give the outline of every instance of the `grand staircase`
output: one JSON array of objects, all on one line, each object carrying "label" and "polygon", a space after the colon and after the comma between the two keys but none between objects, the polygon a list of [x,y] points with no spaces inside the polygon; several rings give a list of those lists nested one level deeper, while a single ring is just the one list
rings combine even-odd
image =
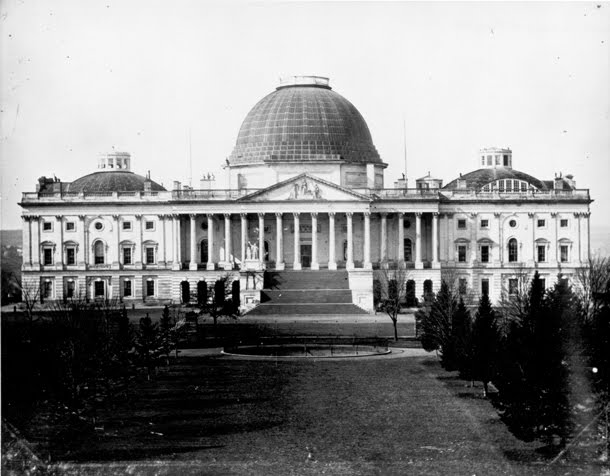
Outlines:
[{"label": "grand staircase", "polygon": [[318,315],[341,314],[368,314],[364,310],[352,303],[352,293],[349,287],[348,274],[345,270],[334,271],[320,270],[322,271],[302,270],[300,271],[271,271],[265,272],[264,288],[261,292],[261,304],[246,314],[250,316],[277,315]]}]

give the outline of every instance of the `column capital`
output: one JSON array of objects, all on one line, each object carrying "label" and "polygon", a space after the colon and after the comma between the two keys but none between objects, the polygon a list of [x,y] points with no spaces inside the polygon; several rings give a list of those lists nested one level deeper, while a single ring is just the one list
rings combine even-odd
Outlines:
[{"label": "column capital", "polygon": [[388,214],[387,212],[381,212],[379,213],[382,218],[386,218]]},{"label": "column capital", "polygon": [[22,215],[21,218],[24,222],[29,222],[31,220],[31,216],[29,215]]},{"label": "column capital", "polygon": [[112,217],[115,221],[118,221],[121,215],[117,214],[113,214]]},{"label": "column capital", "polygon": [[55,217],[57,221],[61,221],[63,217],[63,215],[55,215]]},{"label": "column capital", "polygon": [[226,219],[230,219],[232,214],[230,213],[223,213],[224,218]]},{"label": "column capital", "polygon": [[83,222],[85,221],[87,217],[85,216],[87,215],[78,215],[78,218]]},{"label": "column capital", "polygon": [[189,216],[191,220],[195,220],[197,216],[198,215],[194,213],[190,213]]},{"label": "column capital", "polygon": [[494,212],[494,217],[497,218],[501,218],[502,214],[501,212]]},{"label": "column capital", "polygon": [[[438,212],[432,212],[432,216],[438,218],[438,216],[441,214]],[[476,216],[476,212],[474,215]]]},{"label": "column capital", "polygon": [[329,217],[330,217],[334,218],[336,214],[336,212],[328,212]]},{"label": "column capital", "polygon": [[535,213],[531,212],[528,212],[528,216],[529,218],[533,218],[535,217]]},{"label": "column capital", "polygon": [[240,212],[240,214],[239,214],[241,219],[247,219],[247,216],[248,214],[244,212]]},{"label": "column capital", "polygon": [[310,214],[312,218],[316,218],[317,220],[318,212],[310,212]]},{"label": "column capital", "polygon": [[556,218],[558,216],[558,212],[551,212],[551,216],[552,218]]},{"label": "column capital", "polygon": [[353,216],[353,212],[347,212],[345,213],[348,218],[351,218]]},{"label": "column capital", "polygon": [[300,212],[292,212],[292,213],[294,217],[295,218],[299,218],[300,214]]},{"label": "column capital", "polygon": [[363,212],[364,217],[369,217],[370,219],[371,213],[370,211],[367,211]]},{"label": "column capital", "polygon": [[259,219],[262,218],[266,217],[265,216],[265,213],[263,212],[258,212],[257,214]]},{"label": "column capital", "polygon": [[283,213],[281,212],[275,212],[276,219],[277,218],[281,218],[283,217]]},{"label": "column capital", "polygon": [[476,218],[478,214],[477,212],[470,212],[470,214],[469,214],[471,218]]},{"label": "column capital", "polygon": [[452,219],[454,215],[455,214],[451,212],[447,212],[446,215],[446,216],[448,219]]},{"label": "column capital", "polygon": [[397,214],[398,218],[403,218],[404,220],[405,213],[403,212],[398,212]]},{"label": "column capital", "polygon": [[166,218],[171,215],[165,214],[157,214],[157,217],[162,220],[166,219]]},{"label": "column capital", "polygon": [[416,212],[413,214],[417,217],[415,218],[421,218],[423,213],[421,212]]},{"label": "column capital", "polygon": [[143,216],[142,214],[136,214],[135,217],[137,220],[141,220]]}]

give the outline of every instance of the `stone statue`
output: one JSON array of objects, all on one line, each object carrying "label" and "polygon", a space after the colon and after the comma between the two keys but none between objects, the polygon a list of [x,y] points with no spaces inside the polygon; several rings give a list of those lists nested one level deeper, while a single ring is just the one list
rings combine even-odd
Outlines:
[{"label": "stone statue", "polygon": [[255,243],[251,245],[251,253],[253,261],[258,259],[258,247],[256,243]]},{"label": "stone statue", "polygon": [[247,260],[251,260],[252,258],[252,245],[249,241],[248,244],[246,248],[246,258]]}]

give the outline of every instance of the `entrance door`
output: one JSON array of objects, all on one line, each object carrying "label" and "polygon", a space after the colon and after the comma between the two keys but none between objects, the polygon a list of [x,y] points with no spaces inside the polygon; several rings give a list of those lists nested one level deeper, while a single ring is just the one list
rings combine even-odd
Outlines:
[{"label": "entrance door", "polygon": [[302,267],[310,267],[311,265],[311,260],[312,248],[311,244],[301,244],[301,261]]}]

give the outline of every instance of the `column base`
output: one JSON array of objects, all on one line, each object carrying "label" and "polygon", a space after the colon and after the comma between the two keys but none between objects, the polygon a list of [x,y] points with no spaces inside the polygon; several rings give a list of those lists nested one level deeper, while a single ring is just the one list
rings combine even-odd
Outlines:
[{"label": "column base", "polygon": [[406,269],[406,264],[404,260],[399,260],[398,263],[398,269]]},{"label": "column base", "polygon": [[438,262],[432,262],[431,266],[433,270],[434,269],[440,269],[441,267],[440,262],[436,261]]},{"label": "column base", "polygon": [[335,262],[329,262],[328,265],[328,269],[331,270],[337,270],[337,263]]},{"label": "column base", "polygon": [[194,271],[196,271],[198,268],[198,264],[193,262],[190,262],[189,266],[189,270]]},{"label": "column base", "polygon": [[279,262],[275,264],[275,269],[278,270],[284,270],[285,268],[285,263],[283,262]]},{"label": "column base", "polygon": [[293,263],[293,269],[296,270],[302,270],[302,266],[301,263]]},{"label": "column base", "polygon": [[173,263],[172,266],[172,270],[180,270],[181,268],[181,263]]},{"label": "column base", "polygon": [[211,270],[211,271],[215,270],[215,263],[208,262],[206,265],[206,270]]},{"label": "column base", "polygon": [[424,263],[422,262],[415,262],[415,269],[424,269]]},{"label": "column base", "polygon": [[319,263],[315,262],[316,263],[312,262],[311,265],[311,270],[319,270],[320,268]]},{"label": "column base", "polygon": [[221,262],[220,264],[219,262],[219,267],[224,270],[232,270],[233,268],[233,263],[229,262]]},{"label": "column base", "polygon": [[364,263],[363,264],[363,269],[371,270],[372,268],[372,263],[370,262],[366,262]]},{"label": "column base", "polygon": [[387,261],[383,261],[381,262],[380,263],[380,268],[383,269],[389,269],[389,263]]},{"label": "column base", "polygon": [[355,268],[354,262],[346,262],[346,270],[354,270]]}]

